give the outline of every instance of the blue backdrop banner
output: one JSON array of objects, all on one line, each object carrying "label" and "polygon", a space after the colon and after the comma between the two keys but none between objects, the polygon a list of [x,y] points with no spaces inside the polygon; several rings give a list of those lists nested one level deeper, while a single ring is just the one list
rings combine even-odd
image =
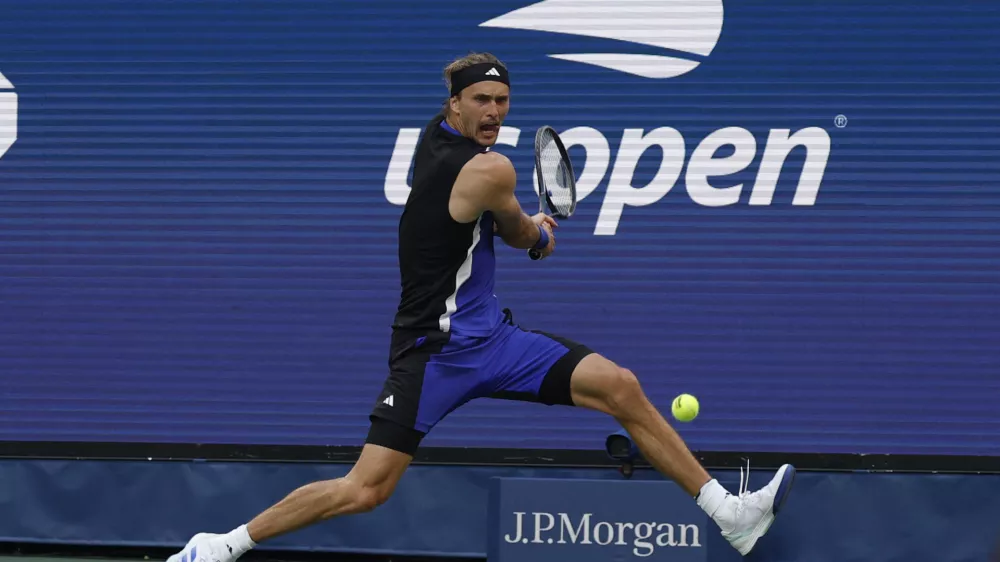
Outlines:
[{"label": "blue backdrop banner", "polygon": [[[532,263],[521,250],[499,248],[497,294],[519,324],[579,340],[636,372],[651,399],[663,409],[682,391],[700,397],[703,414],[681,434],[696,450],[995,455],[1000,448],[1000,267],[1000,4],[985,1],[805,2],[798,0],[495,0],[491,2],[372,0],[35,0],[0,4],[0,440],[360,445],[387,369],[390,324],[399,299],[396,235],[420,131],[448,96],[441,73],[446,63],[473,50],[493,52],[511,68],[511,110],[494,150],[510,157],[518,173],[517,194],[527,209],[535,208],[531,138],[541,125],[552,125],[567,142],[579,179],[579,212],[558,228],[558,251],[551,259]],[[428,446],[595,449],[615,426],[606,416],[566,408],[483,400],[459,408],[430,434]],[[538,286],[557,288],[540,299]]]}]

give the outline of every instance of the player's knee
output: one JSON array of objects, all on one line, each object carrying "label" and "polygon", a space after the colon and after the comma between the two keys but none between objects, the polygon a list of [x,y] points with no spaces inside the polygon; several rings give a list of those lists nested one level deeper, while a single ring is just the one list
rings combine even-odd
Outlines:
[{"label": "player's knee", "polygon": [[624,417],[638,409],[645,398],[639,382],[634,373],[627,369],[615,366],[609,377],[608,392],[605,398],[609,413],[616,417]]},{"label": "player's knee", "polygon": [[385,483],[363,483],[350,478],[342,479],[343,484],[346,488],[350,506],[347,511],[351,513],[362,513],[372,511],[387,502],[392,495],[393,487]]},{"label": "player's knee", "polygon": [[362,487],[361,493],[359,497],[358,507],[360,512],[370,512],[387,502],[392,492],[384,486],[377,486],[370,486]]},{"label": "player's knee", "polygon": [[387,483],[374,487],[372,492],[374,503],[374,507],[378,507],[386,503],[390,498],[395,488]]}]

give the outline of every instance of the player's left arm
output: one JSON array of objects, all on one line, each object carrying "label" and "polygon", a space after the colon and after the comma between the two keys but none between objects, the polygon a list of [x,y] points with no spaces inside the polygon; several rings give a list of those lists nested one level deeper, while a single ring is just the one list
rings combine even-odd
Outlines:
[{"label": "player's left arm", "polygon": [[542,213],[532,216],[526,215],[515,195],[516,173],[510,159],[496,152],[486,152],[473,157],[461,170],[453,188],[449,208],[453,218],[462,222],[471,220],[487,211],[492,212],[494,219],[494,235],[499,237],[509,246],[519,249],[535,248],[544,256],[552,254],[555,244],[554,228],[558,226],[554,219]]},{"label": "player's left arm", "polygon": [[543,236],[540,228],[546,228],[545,238],[552,239],[551,225],[539,226],[544,222],[528,216],[522,209],[514,193],[516,181],[516,174],[512,164],[508,158],[496,152],[487,152],[473,157],[462,169],[453,188],[450,205],[453,218],[460,221],[470,220],[486,211],[492,212],[495,223],[495,233],[507,244],[515,248],[525,249],[534,247]]},{"label": "player's left arm", "polygon": [[491,211],[494,215],[497,235],[501,237],[508,246],[519,249],[535,248],[542,251],[542,255],[548,255],[553,251],[555,243],[554,229],[556,225],[554,219],[543,214],[529,216],[522,208],[515,195],[516,177],[512,163],[504,156],[493,153],[496,158],[495,165],[495,173],[490,175],[491,181],[487,182],[485,209]]}]

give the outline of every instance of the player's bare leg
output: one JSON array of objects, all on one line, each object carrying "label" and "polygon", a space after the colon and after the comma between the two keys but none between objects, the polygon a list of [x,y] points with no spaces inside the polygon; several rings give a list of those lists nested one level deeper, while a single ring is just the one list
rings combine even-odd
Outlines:
[{"label": "player's bare leg", "polygon": [[366,444],[356,464],[346,476],[336,479],[310,483],[295,490],[251,521],[227,534],[198,534],[178,553],[169,558],[168,562],[191,562],[215,560],[223,562],[231,562],[261,542],[337,516],[371,511],[388,500],[411,461],[412,456],[380,446]]},{"label": "player's bare leg", "polygon": [[633,438],[646,459],[660,472],[675,481],[693,497],[697,496],[702,487],[712,479],[691,452],[681,438],[645,396],[635,376],[598,354],[591,354],[582,360],[574,372],[571,382],[571,393],[575,404],[612,415]]},{"label": "player's bare leg", "polygon": [[337,479],[312,483],[295,490],[279,502],[253,519],[248,525],[249,534],[256,543],[338,516],[371,511],[388,500],[412,459],[410,455],[368,443],[363,449],[358,461],[347,475]]},{"label": "player's bare leg", "polygon": [[612,415],[630,435],[645,458],[660,472],[676,482],[697,500],[698,504],[720,527],[727,540],[742,554],[747,554],[768,529],[787,495],[794,477],[794,468],[788,465],[782,466],[770,483],[761,490],[751,493],[741,491],[739,496],[733,496],[705,471],[680,437],[647,398],[634,374],[597,354],[590,354],[579,363],[573,373],[571,381],[571,394],[575,404]]}]

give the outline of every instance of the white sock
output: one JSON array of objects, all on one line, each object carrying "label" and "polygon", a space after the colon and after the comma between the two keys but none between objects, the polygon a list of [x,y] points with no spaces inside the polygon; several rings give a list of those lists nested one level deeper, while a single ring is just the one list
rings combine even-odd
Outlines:
[{"label": "white sock", "polygon": [[232,547],[232,554],[235,556],[240,556],[257,545],[251,538],[246,525],[244,524],[230,532],[225,536],[227,546]]},{"label": "white sock", "polygon": [[702,487],[697,498],[697,503],[710,517],[714,517],[715,512],[721,507],[729,493],[716,479],[712,479]]}]

